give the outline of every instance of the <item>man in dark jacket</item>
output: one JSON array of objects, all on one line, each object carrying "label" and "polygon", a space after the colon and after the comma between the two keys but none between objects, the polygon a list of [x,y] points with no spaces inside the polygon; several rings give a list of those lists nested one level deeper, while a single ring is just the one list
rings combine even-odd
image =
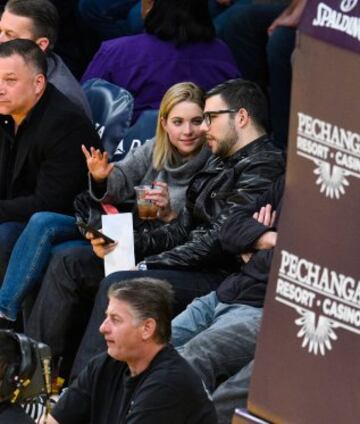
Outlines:
[{"label": "man in dark jacket", "polygon": [[230,423],[235,407],[245,406],[252,367],[250,363],[254,356],[257,336],[260,326],[266,289],[274,246],[277,240],[276,228],[284,186],[284,178],[280,177],[267,192],[259,196],[247,205],[235,206],[230,216],[221,229],[220,237],[222,248],[243,263],[241,271],[228,276],[219,286],[216,291],[195,300],[179,315],[172,322],[172,342],[179,352],[193,367],[199,374],[214,400],[220,424]]},{"label": "man in dark jacket", "polygon": [[0,227],[0,266],[4,272],[14,243],[33,213],[40,211],[52,211],[62,213],[71,213],[74,196],[85,188],[87,179],[87,171],[81,148],[81,144],[99,146],[99,138],[90,121],[62,94],[46,80],[46,56],[33,41],[16,39],[0,45]]},{"label": "man in dark jacket", "polygon": [[52,51],[57,40],[59,21],[58,11],[54,5],[50,0],[9,0],[6,4],[0,20],[0,43],[15,39],[29,39],[37,43],[40,48],[45,52],[47,63],[47,79],[51,83],[77,106],[91,119],[91,110],[81,86],[59,56]]},{"label": "man in dark jacket", "polygon": [[[262,193],[284,170],[284,160],[281,152],[275,148],[266,136],[267,118],[267,105],[264,95],[254,83],[241,80],[232,80],[216,87],[208,93],[205,107],[203,128],[213,155],[203,170],[194,177],[189,186],[184,209],[176,220],[152,231],[135,235],[135,247],[137,259],[143,261],[138,265],[139,271],[119,272],[111,275],[102,282],[94,314],[94,325],[90,325],[84,345],[89,347],[89,355],[104,348],[102,338],[96,335],[106,307],[106,291],[111,283],[134,277],[136,274],[169,280],[175,290],[175,312],[179,313],[195,297],[204,295],[215,289],[225,276],[241,268],[239,262],[225,254],[220,246],[219,231],[233,204],[246,204],[253,193]],[[50,265],[29,322],[28,330],[33,337],[48,342],[56,355],[63,354],[66,335],[72,325],[71,318],[79,309],[80,297],[79,292],[84,292],[87,281],[91,282],[93,291],[99,285],[94,276],[99,268],[89,266],[92,259],[86,260],[67,253],[65,257],[55,258]],[[104,257],[113,247],[104,244],[102,238],[91,241],[97,256]],[[48,326],[50,315],[52,324]]]}]

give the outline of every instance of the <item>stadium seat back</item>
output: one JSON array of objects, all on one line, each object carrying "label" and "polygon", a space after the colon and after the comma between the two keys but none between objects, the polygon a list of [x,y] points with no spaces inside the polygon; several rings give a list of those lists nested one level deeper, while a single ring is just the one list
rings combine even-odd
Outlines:
[{"label": "stadium seat back", "polygon": [[114,160],[120,160],[125,157],[126,153],[131,150],[138,147],[143,144],[148,140],[155,136],[158,113],[158,110],[147,110],[142,112],[138,119],[127,131],[124,137],[120,142],[115,151],[114,156]]},{"label": "stadium seat back", "polygon": [[91,108],[95,127],[101,138],[104,150],[108,152],[111,160],[115,150],[123,138],[129,127],[132,119],[134,101],[133,96],[125,89],[101,79],[95,78],[85,82],[82,86]]}]

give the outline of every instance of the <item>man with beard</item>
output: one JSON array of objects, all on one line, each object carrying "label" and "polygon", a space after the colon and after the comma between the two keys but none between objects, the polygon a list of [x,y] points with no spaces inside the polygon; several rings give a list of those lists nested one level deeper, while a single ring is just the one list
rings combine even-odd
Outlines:
[{"label": "man with beard", "polygon": [[172,322],[172,344],[197,372],[211,395],[217,411],[218,424],[229,423],[236,407],[245,407],[247,398],[257,339],[262,319],[264,301],[273,253],[277,240],[277,230],[284,188],[284,178],[282,175],[266,192],[254,197],[253,201],[245,205],[238,205],[233,208],[231,214],[220,230],[221,247],[229,253],[243,262],[241,270],[225,278],[215,291],[196,299],[180,314]]},{"label": "man with beard", "polygon": [[[207,138],[208,144],[213,154],[203,170],[194,176],[187,191],[185,208],[174,221],[152,231],[135,234],[135,253],[139,262],[137,271],[116,272],[107,277],[101,284],[92,318],[79,354],[76,368],[81,368],[90,356],[105,349],[103,340],[98,334],[99,325],[103,319],[107,301],[106,292],[112,283],[139,276],[164,279],[170,282],[175,292],[175,313],[182,311],[193,299],[213,291],[226,276],[239,270],[241,264],[222,250],[219,240],[219,231],[233,204],[246,204],[254,194],[264,192],[275,179],[284,172],[284,159],[281,151],[276,149],[266,135],[268,109],[265,97],[257,85],[251,82],[238,79],[220,84],[208,92],[205,107],[202,128]],[[86,297],[83,293],[93,293],[97,291],[103,270],[102,263],[86,250],[82,249],[81,253],[68,251],[55,257],[49,267],[27,327],[28,333],[50,345],[54,356],[64,356],[67,338],[72,329],[74,314],[78,317],[83,306],[82,302]],[[91,239],[95,254],[102,259],[115,245],[105,245],[103,238]]]}]

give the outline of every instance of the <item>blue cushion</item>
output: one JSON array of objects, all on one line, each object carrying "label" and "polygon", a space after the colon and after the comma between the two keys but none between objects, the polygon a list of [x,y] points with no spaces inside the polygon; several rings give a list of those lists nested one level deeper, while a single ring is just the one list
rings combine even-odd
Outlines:
[{"label": "blue cushion", "polygon": [[119,143],[123,138],[130,125],[132,117],[134,100],[132,95],[125,89],[101,79],[95,78],[85,82],[82,86],[91,108],[95,127],[101,138],[104,149],[109,153],[111,159],[115,150]]},{"label": "blue cushion", "polygon": [[124,158],[127,152],[143,144],[148,140],[155,136],[157,120],[158,110],[147,110],[143,111],[137,120],[127,131],[124,137],[120,142],[115,151],[114,154],[113,160],[120,160]]}]

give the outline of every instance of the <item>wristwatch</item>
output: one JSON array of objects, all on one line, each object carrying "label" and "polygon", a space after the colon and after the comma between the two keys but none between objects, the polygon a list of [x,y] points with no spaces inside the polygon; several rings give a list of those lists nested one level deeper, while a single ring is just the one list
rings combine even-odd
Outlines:
[{"label": "wristwatch", "polygon": [[138,270],[143,271],[147,271],[148,269],[146,264],[147,263],[143,261],[139,263],[138,266]]}]

